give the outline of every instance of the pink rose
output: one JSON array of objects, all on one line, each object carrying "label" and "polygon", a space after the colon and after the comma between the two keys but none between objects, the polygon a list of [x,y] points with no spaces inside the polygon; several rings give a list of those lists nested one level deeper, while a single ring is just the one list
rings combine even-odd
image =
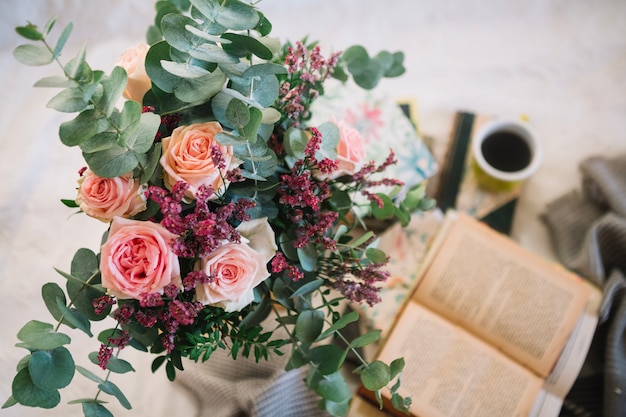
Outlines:
[{"label": "pink rose", "polygon": [[254,298],[253,289],[270,275],[266,265],[273,257],[277,250],[274,233],[266,218],[262,218],[241,223],[237,229],[242,236],[241,243],[227,243],[218,248],[207,257],[201,260],[201,267],[206,274],[215,278],[211,283],[199,284],[196,288],[196,299],[204,305],[215,305],[223,308],[228,312],[240,310],[252,302]]},{"label": "pink rose", "polygon": [[339,129],[340,137],[339,142],[336,148],[337,154],[336,163],[337,161],[338,169],[329,174],[323,174],[319,172],[314,173],[318,179],[334,179],[344,175],[352,175],[361,169],[364,160],[366,156],[361,135],[358,130],[342,120],[335,123]]},{"label": "pink rose", "polygon": [[146,209],[145,186],[142,186],[138,180],[133,178],[132,173],[113,178],[107,178],[99,177],[90,170],[86,170],[78,181],[79,185],[76,201],[82,211],[88,215],[104,222],[110,222],[115,216],[124,217],[130,217]]},{"label": "pink rose", "polygon": [[102,245],[100,267],[102,279],[102,286],[107,289],[107,293],[121,299],[133,298],[141,300],[145,294],[162,293],[164,287],[170,284],[182,288],[178,258],[171,250],[170,241],[176,237],[159,224],[147,221],[139,221],[115,217],[111,225],[106,243]]},{"label": "pink rose", "polygon": [[[217,122],[206,122],[201,124],[194,124],[187,126],[180,126],[173,131],[171,136],[162,140],[162,155],[160,162],[164,170],[165,184],[170,190],[177,181],[184,181],[190,185],[185,197],[193,199],[199,187],[203,185],[212,187],[215,193],[221,193],[228,187],[224,179],[227,171],[235,168],[242,162],[234,156],[232,146],[221,146],[214,138],[216,134],[222,132],[222,126]],[[214,162],[215,153],[220,154],[223,163],[221,167]],[[215,194],[211,199],[218,198]]]},{"label": "pink rose", "polygon": [[136,101],[142,103],[145,93],[151,89],[151,81],[145,70],[145,60],[149,47],[146,43],[141,43],[129,49],[122,53],[116,65],[122,67],[126,71],[128,78],[127,85],[123,95],[127,99]]}]

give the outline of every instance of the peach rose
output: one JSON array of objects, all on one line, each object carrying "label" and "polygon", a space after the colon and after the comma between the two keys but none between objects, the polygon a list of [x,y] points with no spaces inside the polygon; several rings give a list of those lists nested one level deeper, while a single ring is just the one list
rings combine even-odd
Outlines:
[{"label": "peach rose", "polygon": [[139,181],[133,178],[132,173],[113,178],[107,178],[99,177],[90,170],[86,170],[78,181],[79,185],[76,201],[82,211],[88,215],[104,222],[110,222],[115,216],[124,217],[130,217],[146,209],[146,200],[145,193],[146,187],[141,185]]},{"label": "peach rose", "polygon": [[170,241],[176,237],[159,224],[147,221],[139,221],[115,217],[111,225],[107,241],[102,245],[100,267],[102,278],[102,286],[107,289],[108,294],[121,299],[133,298],[141,300],[145,294],[162,293],[165,286],[173,284],[182,289],[178,258],[171,250]]},{"label": "peach rose", "polygon": [[338,166],[337,170],[329,174],[322,174],[316,171],[315,176],[319,179],[334,179],[344,175],[350,175],[355,173],[361,169],[364,160],[366,156],[361,135],[358,130],[342,120],[337,122],[333,122],[339,129],[340,137],[339,142],[336,148],[337,154],[336,162]]},{"label": "peach rose", "polygon": [[[189,184],[189,188],[186,193],[186,197],[193,199],[198,189],[202,185],[211,186],[215,193],[222,193],[228,185],[224,179],[226,171],[236,168],[242,161],[234,157],[232,147],[220,145],[214,138],[216,134],[222,132],[222,126],[217,122],[206,122],[199,124],[194,124],[187,126],[180,126],[173,131],[171,136],[162,140],[162,155],[160,162],[164,170],[165,185],[171,189],[176,182],[183,181]],[[220,169],[215,165],[212,155],[214,146],[220,151],[224,162],[224,168]],[[216,194],[212,199],[218,198]]]},{"label": "peach rose", "polygon": [[196,299],[204,305],[215,305],[223,308],[228,312],[240,310],[252,302],[254,298],[253,289],[270,275],[266,265],[273,257],[277,250],[274,233],[266,218],[261,218],[241,223],[237,229],[242,236],[241,243],[227,243],[218,248],[207,257],[201,260],[201,267],[207,275],[214,277],[213,282],[206,284],[199,284],[196,288]]},{"label": "peach rose", "polygon": [[142,103],[145,93],[151,89],[151,81],[146,72],[145,67],[145,60],[149,47],[146,43],[141,43],[129,49],[122,53],[116,65],[122,67],[126,71],[128,78],[127,84],[123,96],[128,99]]}]

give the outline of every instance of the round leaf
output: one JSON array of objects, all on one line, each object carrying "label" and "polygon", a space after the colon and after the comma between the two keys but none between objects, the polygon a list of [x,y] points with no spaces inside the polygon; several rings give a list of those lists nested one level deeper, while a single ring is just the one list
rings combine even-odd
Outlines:
[{"label": "round leaf", "polygon": [[60,400],[60,396],[59,392],[55,390],[51,391],[42,389],[34,384],[30,375],[29,370],[26,368],[18,372],[12,383],[12,397],[19,403],[26,406],[37,407],[48,409],[53,408],[59,404]]},{"label": "round leaf", "polygon": [[101,404],[96,402],[83,402],[82,407],[83,413],[85,417],[113,417],[113,414],[108,410]]},{"label": "round leaf", "polygon": [[71,340],[70,337],[62,333],[55,332],[52,325],[50,324],[34,320],[31,320],[24,326],[20,330],[17,335],[18,339],[22,341],[30,348],[35,349],[48,350],[56,348],[66,344],[69,344]]},{"label": "round leaf", "polygon": [[332,374],[324,376],[323,378],[319,380],[316,390],[317,393],[325,399],[334,402],[338,403],[346,401],[351,397],[352,393],[341,372],[339,371]]},{"label": "round leaf", "polygon": [[324,322],[324,315],[322,311],[316,310],[306,310],[301,312],[296,322],[295,331],[295,335],[302,343],[311,344],[315,341],[322,331]]},{"label": "round leaf", "polygon": [[386,386],[390,381],[391,372],[389,366],[380,361],[374,361],[362,370],[360,375],[361,381],[366,388],[371,391],[376,391]]},{"label": "round leaf", "polygon": [[61,347],[48,351],[34,351],[29,362],[29,371],[32,379],[39,388],[49,391],[60,389],[70,384],[73,377],[75,369],[75,364],[71,354],[65,347]]}]

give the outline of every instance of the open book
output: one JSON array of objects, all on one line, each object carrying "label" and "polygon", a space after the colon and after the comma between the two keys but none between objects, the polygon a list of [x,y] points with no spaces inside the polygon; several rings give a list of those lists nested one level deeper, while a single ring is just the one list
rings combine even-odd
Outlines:
[{"label": "open book", "polygon": [[377,357],[387,363],[399,357],[404,357],[406,361],[400,394],[412,397],[411,415],[423,417],[458,416],[557,416],[564,398],[580,371],[596,326],[600,292],[582,279],[526,250],[510,239],[471,217],[450,210],[425,260],[414,292],[403,308]]}]

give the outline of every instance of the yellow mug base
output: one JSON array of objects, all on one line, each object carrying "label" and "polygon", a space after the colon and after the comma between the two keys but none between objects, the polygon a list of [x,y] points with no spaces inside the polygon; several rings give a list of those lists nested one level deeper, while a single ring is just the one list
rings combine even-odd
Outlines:
[{"label": "yellow mug base", "polygon": [[496,192],[509,192],[514,190],[520,187],[523,181],[507,181],[495,178],[483,171],[477,163],[473,160],[473,168],[476,178],[477,182],[481,188],[489,191]]}]

